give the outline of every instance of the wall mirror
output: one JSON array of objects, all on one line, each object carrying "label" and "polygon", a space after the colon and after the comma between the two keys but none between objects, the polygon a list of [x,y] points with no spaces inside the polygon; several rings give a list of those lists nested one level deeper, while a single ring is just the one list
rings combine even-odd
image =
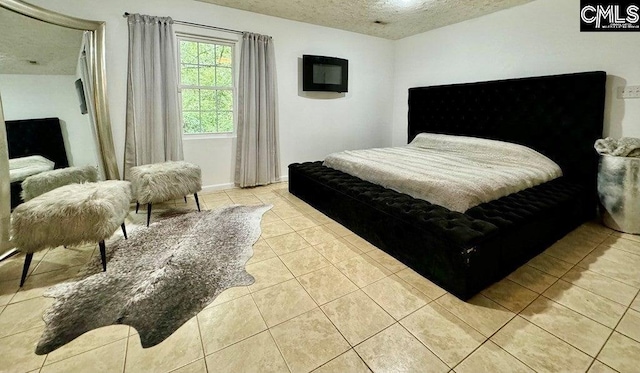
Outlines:
[{"label": "wall mirror", "polygon": [[[3,104],[4,122],[0,114],[0,143],[0,158],[0,175],[8,175],[9,161],[5,158],[16,159],[11,151],[21,147],[20,152],[28,152],[46,142],[65,155],[69,166],[95,165],[103,179],[119,179],[106,96],[105,55],[105,23],[80,19],[53,12],[18,0],[0,0],[0,94]],[[1,218],[0,237],[3,241],[8,237],[9,221],[7,217],[11,208],[11,201],[7,199],[6,190],[14,187],[11,178],[0,177]],[[60,136],[52,136],[46,126],[58,127]],[[0,256],[9,249],[9,244],[0,241]],[[55,159],[57,168],[68,166]],[[54,121],[38,121],[46,118]]]}]

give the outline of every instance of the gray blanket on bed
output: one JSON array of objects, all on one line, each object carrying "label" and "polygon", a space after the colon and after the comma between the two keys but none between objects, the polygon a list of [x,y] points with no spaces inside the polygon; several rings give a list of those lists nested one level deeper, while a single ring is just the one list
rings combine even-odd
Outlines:
[{"label": "gray blanket on bed", "polygon": [[640,157],[640,138],[623,137],[619,139],[614,139],[610,137],[606,137],[608,138],[596,140],[594,147],[599,154],[604,154],[625,157]]}]

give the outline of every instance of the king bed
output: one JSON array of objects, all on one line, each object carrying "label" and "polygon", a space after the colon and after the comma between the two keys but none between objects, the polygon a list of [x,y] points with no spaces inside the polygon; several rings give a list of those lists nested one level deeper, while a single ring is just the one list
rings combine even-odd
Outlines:
[{"label": "king bed", "polygon": [[[554,163],[559,170],[519,191],[506,193],[496,199],[484,200],[457,208],[455,204],[447,208],[435,203],[439,198],[417,198],[388,188],[398,189],[393,185],[378,181],[372,183],[349,173],[359,175],[348,166],[331,168],[319,161],[289,165],[289,191],[461,299],[468,299],[487,286],[505,276],[582,223],[596,217],[597,201],[596,183],[598,157],[592,146],[602,135],[605,97],[606,72],[593,72],[416,88],[409,89],[408,146],[424,141],[422,137],[450,135],[503,141],[528,147]],[[365,168],[358,174],[368,179],[369,170]],[[351,173],[342,172],[334,168],[341,168]]]}]

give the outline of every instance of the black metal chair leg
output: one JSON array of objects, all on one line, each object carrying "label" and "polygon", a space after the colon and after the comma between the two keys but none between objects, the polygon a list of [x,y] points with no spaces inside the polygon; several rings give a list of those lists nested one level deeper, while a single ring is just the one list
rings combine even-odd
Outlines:
[{"label": "black metal chair leg", "polygon": [[140,205],[138,201],[136,203],[136,208],[135,213],[137,214],[139,210],[139,207]]},{"label": "black metal chair leg", "polygon": [[149,226],[150,222],[152,208],[152,204],[150,201],[147,205],[147,227]]},{"label": "black metal chair leg", "polygon": [[103,267],[103,271],[106,271],[106,248],[104,240],[103,240],[99,242],[100,252],[102,265]]},{"label": "black metal chair leg", "polygon": [[125,239],[128,239],[126,229],[124,221],[121,226],[122,231]]},{"label": "black metal chair leg", "polygon": [[24,264],[20,283],[20,287],[22,287],[26,279],[29,269],[33,257],[33,253],[27,253],[26,255]]},{"label": "black metal chair leg", "polygon": [[199,212],[201,211],[199,203],[199,201],[197,193],[194,193],[195,200],[197,205],[197,208]]},{"label": "black metal chair leg", "polygon": [[186,204],[187,202],[187,196],[184,196],[184,200]]}]

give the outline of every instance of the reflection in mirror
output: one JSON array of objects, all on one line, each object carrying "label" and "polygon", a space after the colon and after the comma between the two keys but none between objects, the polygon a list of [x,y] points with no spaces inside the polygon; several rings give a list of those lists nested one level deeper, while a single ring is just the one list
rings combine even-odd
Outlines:
[{"label": "reflection in mirror", "polygon": [[[0,182],[0,201],[8,201],[10,196],[9,189],[9,183],[5,181],[9,179],[8,153],[5,128],[2,105],[2,98],[0,94],[0,181],[4,180],[5,182]],[[4,202],[0,204],[0,260],[5,257],[4,253],[10,249],[9,241],[10,217],[10,208],[9,204]]]},{"label": "reflection in mirror", "polygon": [[[19,158],[18,162],[8,161],[0,150],[0,173],[4,163],[17,164],[16,168],[36,164],[38,170],[71,166],[97,166],[104,179],[119,179],[119,172],[117,166],[106,99],[104,41],[104,23],[70,17],[16,0],[0,0],[0,93],[3,97],[6,128],[0,127],[3,136],[7,138],[9,158]],[[25,175],[18,175],[11,188],[14,195],[14,205],[20,202],[19,195],[21,182],[16,179]],[[4,189],[16,173],[11,169],[9,178],[0,177],[0,191]],[[0,193],[0,203],[3,208],[11,202]],[[33,159],[23,160],[24,156],[40,155],[34,164]],[[0,258],[4,248],[0,245]]]}]

